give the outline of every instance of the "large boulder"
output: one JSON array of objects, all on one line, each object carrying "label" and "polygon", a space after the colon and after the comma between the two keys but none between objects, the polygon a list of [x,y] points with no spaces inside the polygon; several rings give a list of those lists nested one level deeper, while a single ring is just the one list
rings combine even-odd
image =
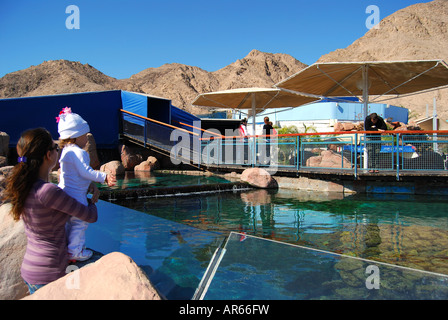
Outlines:
[{"label": "large boulder", "polygon": [[149,156],[147,159],[134,167],[134,171],[153,171],[159,169],[160,167],[159,161],[154,157],[153,156]]},{"label": "large boulder", "polygon": [[134,170],[134,167],[141,163],[143,159],[142,155],[136,152],[135,149],[129,147],[125,145],[124,144],[121,148],[121,161],[126,171],[127,170]]},{"label": "large boulder", "polygon": [[146,275],[135,263],[132,259],[124,254],[118,252],[114,252],[104,256],[97,261],[87,265],[79,269],[75,267],[74,271],[38,290],[33,294],[24,298],[24,300],[161,300],[160,296]]},{"label": "large boulder", "polygon": [[355,123],[347,122],[336,122],[334,126],[334,131],[336,132],[340,132],[356,130],[356,126]]},{"label": "large boulder", "polygon": [[8,176],[11,172],[13,168],[13,166],[6,166],[4,167],[0,167],[0,205],[2,204],[3,192],[6,187],[6,181]]},{"label": "large boulder", "polygon": [[123,165],[120,161],[116,160],[114,160],[105,164],[100,167],[100,171],[115,175],[122,175],[125,173],[125,169]]},{"label": "large boulder", "polygon": [[269,173],[269,172],[264,169],[260,168],[250,168],[243,171],[241,175],[240,180],[248,183],[252,186],[259,188],[265,188],[263,189],[272,188],[277,188],[278,186],[277,182]]},{"label": "large boulder", "polygon": [[8,134],[0,131],[0,156],[5,157],[7,157],[9,152],[9,144],[10,138]]},{"label": "large boulder", "polygon": [[335,168],[351,168],[352,166],[350,162],[346,158],[335,152],[331,150],[322,151],[320,155],[308,158],[306,161],[306,167],[314,167]]},{"label": "large boulder", "polygon": [[87,135],[87,142],[84,148],[83,149],[88,152],[90,159],[90,165],[93,169],[97,170],[99,169],[101,164],[99,160],[97,149],[96,142],[93,135],[89,132]]},{"label": "large boulder", "polygon": [[11,209],[11,205],[8,203],[0,206],[0,300],[13,300],[20,299],[27,295],[28,289],[21,276],[21,266],[27,243],[26,233],[25,235],[24,225],[22,221],[15,222],[10,213]]}]

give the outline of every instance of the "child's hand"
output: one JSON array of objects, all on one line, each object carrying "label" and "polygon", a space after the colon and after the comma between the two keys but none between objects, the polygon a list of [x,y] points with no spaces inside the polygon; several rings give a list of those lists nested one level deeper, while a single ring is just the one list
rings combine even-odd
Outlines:
[{"label": "child's hand", "polygon": [[105,181],[109,187],[115,186],[116,182],[116,178],[115,175],[114,175],[108,173],[106,177]]},{"label": "child's hand", "polygon": [[100,192],[98,188],[95,183],[92,182],[89,187],[88,192],[88,193],[92,193],[92,195],[91,202],[94,203],[98,202],[100,194]]}]

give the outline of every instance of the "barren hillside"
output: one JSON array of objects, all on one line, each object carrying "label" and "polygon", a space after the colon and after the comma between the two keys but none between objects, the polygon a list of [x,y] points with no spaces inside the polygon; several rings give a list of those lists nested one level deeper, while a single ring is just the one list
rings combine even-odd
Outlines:
[{"label": "barren hillside", "polygon": [[108,90],[117,86],[117,80],[106,75],[89,65],[65,60],[57,60],[53,61],[46,61],[37,66],[32,66],[26,69],[11,73],[6,75],[0,79],[0,98],[21,97],[80,92],[92,91]]},{"label": "barren hillside", "polygon": [[[400,60],[422,60],[441,59],[448,63],[448,0],[435,0],[431,2],[413,5],[398,11],[382,20],[379,25],[379,29],[372,29],[347,48],[337,50],[321,57],[317,62],[354,61],[377,61]],[[448,119],[448,88],[428,93],[388,101],[392,104],[404,106],[419,114],[419,117],[425,116],[427,103],[430,108],[430,115],[432,115],[433,98],[436,97],[439,118]]]},{"label": "barren hillside", "polygon": [[[213,91],[245,87],[270,87],[307,66],[288,54],[268,53],[252,50],[247,56],[217,71],[209,72],[198,67],[174,63],[166,64],[156,68],[148,68],[132,76],[128,79],[118,80],[102,73],[90,65],[66,60],[46,61],[39,65],[5,75],[0,80],[0,98],[32,96],[52,94],[120,89],[145,93],[170,99],[174,105],[193,113],[204,113],[201,109],[192,107],[191,103],[198,94]],[[398,11],[382,20],[378,29],[372,29],[345,49],[340,49],[322,56],[317,62],[344,61],[415,60],[420,59],[442,59],[448,62],[448,0],[435,0],[431,2],[413,5]],[[439,118],[448,119],[448,88],[430,93],[390,101],[391,104],[406,106],[420,116],[425,116],[427,103],[432,114],[433,97],[437,98]]]},{"label": "barren hillside", "polygon": [[145,93],[170,99],[174,105],[193,113],[201,113],[205,111],[195,107],[191,107],[191,103],[197,95],[201,93],[240,87],[270,87],[282,79],[301,70],[305,65],[289,55],[266,53],[254,50],[245,57],[215,72],[209,72],[199,68],[176,63],[166,64],[156,68],[148,68],[126,79],[118,80],[106,75],[89,65],[66,60],[46,61],[39,65],[5,75],[0,80],[0,98],[20,97],[67,93],[120,89]]}]

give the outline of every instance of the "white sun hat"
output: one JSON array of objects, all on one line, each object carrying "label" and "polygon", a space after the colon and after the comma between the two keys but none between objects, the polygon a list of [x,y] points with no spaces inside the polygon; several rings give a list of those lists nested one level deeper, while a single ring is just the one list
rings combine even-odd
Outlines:
[{"label": "white sun hat", "polygon": [[76,138],[90,132],[90,128],[88,124],[82,117],[75,113],[72,113],[71,108],[65,107],[60,113],[58,117],[56,117],[58,124],[58,132],[60,136],[59,139],[64,140],[62,139]]}]

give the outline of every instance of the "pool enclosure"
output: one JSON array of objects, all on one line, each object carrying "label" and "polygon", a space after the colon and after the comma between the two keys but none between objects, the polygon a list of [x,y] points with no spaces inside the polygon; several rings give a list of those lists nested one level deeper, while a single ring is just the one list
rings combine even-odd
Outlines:
[{"label": "pool enclosure", "polygon": [[447,172],[448,131],[389,131],[381,135],[371,135],[372,132],[357,131],[349,132],[329,132],[250,136],[246,139],[237,136],[233,129],[226,132],[215,130],[203,130],[195,120],[189,130],[161,123],[157,123],[150,119],[121,110],[123,135],[143,145],[156,146],[170,156],[173,163],[187,163],[202,167],[224,167],[241,166],[262,167],[274,170],[278,169],[296,171],[311,169],[326,169],[337,170],[352,174],[356,180],[359,173],[374,169],[395,174],[398,180],[402,172],[410,171],[431,172]]},{"label": "pool enclosure", "polygon": [[145,272],[158,291],[167,299],[182,300],[303,300],[315,299],[348,300],[403,299],[407,300],[432,299],[448,299],[448,275],[418,270],[334,253],[304,246],[300,246],[253,236],[236,232],[210,232],[103,201],[97,204],[100,215],[98,222],[90,225],[87,231],[88,246],[105,254],[118,250],[131,257]]},{"label": "pool enclosure", "polygon": [[448,298],[448,276],[367,260],[270,240],[239,233],[231,232],[225,242],[216,252],[195,294],[194,299],[217,300],[267,300],[272,299],[291,300],[351,299],[360,300],[431,300]]}]

